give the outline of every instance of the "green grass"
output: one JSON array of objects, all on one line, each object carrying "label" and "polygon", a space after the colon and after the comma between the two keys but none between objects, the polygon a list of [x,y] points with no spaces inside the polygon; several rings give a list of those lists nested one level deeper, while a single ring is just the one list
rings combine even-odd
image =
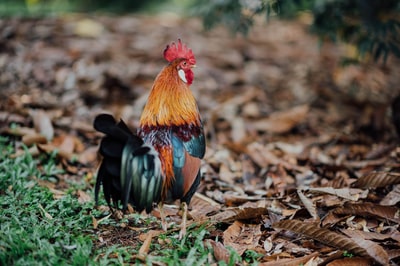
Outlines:
[{"label": "green grass", "polygon": [[[0,265],[86,265],[95,264],[106,265],[113,262],[118,263],[119,258],[110,259],[106,256],[100,256],[102,250],[94,250],[93,243],[94,234],[90,213],[93,208],[93,203],[80,204],[71,191],[59,199],[55,199],[49,189],[38,185],[36,179],[52,180],[58,174],[62,173],[62,169],[58,168],[56,164],[55,156],[42,156],[36,159],[27,152],[22,156],[13,159],[9,157],[14,151],[12,144],[8,143],[8,139],[0,136],[0,231]],[[120,252],[117,247],[111,247],[110,252]]]},{"label": "green grass", "polygon": [[[15,158],[11,158],[15,151],[15,143],[0,135],[0,265],[119,265],[129,263],[141,263],[134,258],[142,244],[138,240],[136,246],[123,246],[115,243],[98,249],[99,244],[98,237],[103,232],[121,229],[121,223],[127,223],[127,218],[117,221],[111,217],[102,221],[97,229],[93,229],[92,215],[97,218],[105,215],[100,211],[95,209],[93,201],[83,204],[79,202],[76,196],[76,190],[80,189],[93,196],[92,184],[87,184],[83,177],[81,182],[69,184],[64,196],[55,198],[52,192],[46,187],[38,185],[38,180],[57,182],[57,176],[64,172],[57,164],[56,154],[32,157],[26,147],[23,155]],[[189,227],[187,235],[184,239],[178,240],[176,231],[170,231],[158,236],[161,242],[154,238],[150,247],[149,255],[146,260],[146,264],[150,265],[154,262],[160,262],[169,265],[209,265],[209,257],[212,250],[204,241],[208,236],[208,228],[204,225]],[[130,223],[139,224],[145,232],[151,223],[158,226],[159,221],[151,216],[145,218],[135,213],[130,219]],[[231,261],[228,265],[233,265],[241,259],[232,251]],[[227,265],[221,261],[218,265]]]},{"label": "green grass", "polygon": [[2,138],[0,142],[1,157],[0,170],[0,202],[1,206],[0,229],[3,234],[0,235],[0,265],[31,265],[40,262],[44,265],[81,264],[87,264],[92,247],[92,240],[81,232],[90,226],[90,218],[83,214],[91,206],[82,206],[72,195],[68,194],[58,200],[53,199],[52,193],[46,188],[41,187],[36,183],[35,178],[46,179],[60,173],[60,169],[56,168],[54,157],[42,159],[43,166],[38,168],[38,162],[28,153],[14,159],[9,158],[13,151],[12,145],[6,145],[6,139]]}]

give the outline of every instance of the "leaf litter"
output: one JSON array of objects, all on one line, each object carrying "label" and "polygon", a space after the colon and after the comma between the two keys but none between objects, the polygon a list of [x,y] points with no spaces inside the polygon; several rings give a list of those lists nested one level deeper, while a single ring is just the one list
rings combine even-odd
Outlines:
[{"label": "leaf litter", "polygon": [[[308,33],[306,24],[299,21],[271,21],[266,25],[256,25],[248,37],[234,36],[221,27],[204,33],[200,20],[163,16],[86,17],[81,14],[42,19],[1,19],[1,30],[13,33],[2,35],[0,57],[0,135],[10,137],[17,149],[14,158],[25,152],[22,143],[33,156],[57,154],[59,165],[66,172],[57,176],[53,182],[31,178],[52,192],[55,200],[65,195],[74,181],[86,184],[73,193],[81,203],[90,201],[98,161],[97,148],[101,135],[93,130],[92,122],[97,113],[108,112],[124,119],[133,130],[137,127],[140,114],[155,76],[165,63],[160,54],[165,44],[179,36],[191,47],[199,61],[193,88],[205,125],[208,143],[206,156],[202,164],[203,180],[191,203],[189,223],[195,227],[205,223],[210,233],[205,240],[214,252],[209,262],[229,261],[231,248],[244,258],[247,250],[262,254],[257,260],[261,265],[368,265],[372,264],[393,265],[400,263],[399,202],[400,149],[395,129],[390,116],[391,99],[398,93],[399,76],[389,74],[399,72],[399,61],[391,57],[385,67],[366,61],[357,66],[342,66],[339,59],[347,53],[344,45],[326,43],[319,48],[316,38]],[[119,220],[123,214],[111,215],[108,207],[98,205],[97,210],[103,216],[92,216],[96,248],[117,245],[138,247],[136,258],[143,260],[154,253],[150,243],[156,241],[161,245],[169,244],[158,238],[160,227],[159,221],[144,222],[146,215],[139,219]],[[171,224],[179,223],[178,209],[166,207]],[[110,219],[119,221],[119,226],[111,225]],[[159,216],[156,209],[150,216]]]}]

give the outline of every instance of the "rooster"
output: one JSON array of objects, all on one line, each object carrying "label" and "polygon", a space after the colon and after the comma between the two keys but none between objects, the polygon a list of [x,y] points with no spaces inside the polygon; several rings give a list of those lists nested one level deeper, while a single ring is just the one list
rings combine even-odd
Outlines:
[{"label": "rooster", "polygon": [[145,209],[148,214],[157,203],[160,211],[162,229],[167,230],[167,225],[163,208],[163,203],[172,202],[179,199],[181,203],[182,219],[179,237],[182,238],[186,233],[186,226],[188,206],[201,180],[200,169],[200,164],[205,152],[205,140],[202,123],[196,101],[189,87],[193,83],[194,75],[192,70],[195,66],[196,61],[193,52],[179,39],[177,43],[173,42],[166,46],[162,56],[170,63],[157,75],[140,119],[140,124],[137,134],[133,134],[121,119],[118,123],[110,114],[99,114],[94,121],[94,129],[105,134],[101,141],[99,151],[103,158],[98,171],[95,189],[95,199],[97,203],[100,189],[102,184],[105,198],[109,206],[117,208],[122,205],[122,211],[126,210],[129,203],[138,213]]}]

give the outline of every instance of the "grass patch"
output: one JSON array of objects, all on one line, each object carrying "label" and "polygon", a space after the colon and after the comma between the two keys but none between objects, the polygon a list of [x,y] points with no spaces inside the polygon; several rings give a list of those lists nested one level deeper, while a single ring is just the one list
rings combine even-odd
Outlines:
[{"label": "grass patch", "polygon": [[1,206],[0,229],[3,233],[0,237],[0,265],[31,265],[40,262],[45,265],[80,264],[87,264],[92,248],[92,240],[82,232],[90,226],[90,217],[86,214],[92,206],[80,204],[73,195],[67,194],[60,199],[55,199],[49,189],[39,186],[35,179],[48,179],[63,171],[56,167],[55,156],[45,157],[35,159],[27,152],[22,156],[13,159],[9,157],[14,151],[12,144],[7,143],[7,139],[1,137],[0,142],[1,157],[0,170],[0,202]]},{"label": "grass patch", "polygon": [[[101,256],[102,250],[93,250],[93,239],[94,235],[90,213],[93,207],[93,203],[80,204],[75,195],[70,191],[63,197],[56,200],[48,188],[39,186],[36,180],[51,180],[63,171],[56,164],[55,155],[34,158],[27,152],[22,156],[14,158],[10,157],[15,151],[12,143],[6,138],[0,136],[0,231],[0,265],[87,265],[96,264],[105,265],[113,261],[118,263],[118,257],[111,259],[106,256]],[[111,252],[119,252],[118,247],[111,247]]]},{"label": "grass patch", "polygon": [[[0,136],[0,231],[0,265],[119,265],[127,263],[140,263],[135,257],[142,243],[137,238],[137,233],[128,228],[124,228],[122,224],[132,223],[136,226],[143,227],[144,231],[151,227],[159,229],[159,222],[154,216],[142,217],[136,214],[128,220],[117,221],[111,217],[102,221],[97,230],[93,228],[92,215],[99,218],[105,214],[94,208],[94,202],[80,203],[76,195],[77,189],[86,190],[89,195],[93,196],[91,186],[83,179],[64,188],[65,195],[55,197],[49,188],[39,185],[38,181],[43,180],[56,183],[59,175],[63,174],[63,169],[57,165],[56,154],[32,157],[25,146],[23,155],[12,159],[15,149],[15,143],[4,137]],[[181,240],[177,240],[177,232],[168,232],[153,239],[147,259],[146,264],[151,264],[156,262],[168,265],[206,265],[210,263],[210,254],[213,250],[204,241],[208,235],[208,229],[204,225],[188,227],[187,236]]]},{"label": "grass patch", "polygon": [[210,247],[206,246],[203,241],[205,237],[208,232],[203,227],[191,229],[189,227],[188,234],[181,241],[176,238],[170,237],[167,235],[161,235],[160,238],[161,241],[167,243],[163,245],[153,244],[153,247],[155,256],[149,256],[146,263],[151,264],[157,262],[165,263],[167,265],[207,265],[209,255],[211,251]]}]

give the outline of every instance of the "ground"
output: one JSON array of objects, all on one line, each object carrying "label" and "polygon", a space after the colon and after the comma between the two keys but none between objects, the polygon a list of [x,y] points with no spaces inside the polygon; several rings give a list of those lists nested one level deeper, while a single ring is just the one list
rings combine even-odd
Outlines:
[{"label": "ground", "polygon": [[[235,35],[220,27],[205,32],[199,19],[184,19],[172,14],[154,16],[92,17],[71,14],[55,18],[37,19],[12,18],[0,20],[0,132],[5,145],[11,145],[11,151],[0,153],[12,161],[27,155],[38,158],[44,154],[51,156],[59,170],[48,173],[42,158],[38,162],[40,179],[28,174],[26,179],[30,188],[38,186],[46,189],[52,204],[46,204],[38,213],[49,219],[58,201],[68,196],[87,207],[82,207],[90,221],[80,233],[90,238],[99,257],[120,258],[110,247],[128,247],[135,251],[124,257],[124,262],[151,261],[156,264],[171,263],[167,261],[155,262],[164,249],[174,249],[180,219],[175,205],[167,206],[172,229],[166,234],[160,229],[157,209],[149,215],[132,213],[122,218],[112,214],[101,198],[100,206],[94,207],[93,187],[99,160],[97,148],[101,135],[93,130],[92,123],[97,114],[107,112],[123,119],[134,130],[154,79],[165,63],[161,53],[167,43],[180,38],[192,49],[197,59],[194,82],[191,87],[197,99],[207,135],[207,151],[201,167],[203,179],[191,203],[189,236],[182,252],[176,259],[190,263],[191,253],[212,253],[196,263],[209,264],[220,262],[245,264],[282,265],[283,261],[291,265],[341,265],[398,264],[400,253],[399,213],[400,189],[398,137],[392,119],[391,103],[399,91],[399,60],[391,57],[386,64],[371,62],[366,57],[360,64],[344,64],[344,58],[355,56],[354,48],[349,45],[322,42],[308,32],[309,18],[302,17],[293,21],[277,21],[263,22],[255,26],[248,36]],[[4,181],[0,189],[0,198],[18,194],[17,189]],[[1,262],[15,262],[8,241],[2,240],[0,247],[6,253]]]}]

